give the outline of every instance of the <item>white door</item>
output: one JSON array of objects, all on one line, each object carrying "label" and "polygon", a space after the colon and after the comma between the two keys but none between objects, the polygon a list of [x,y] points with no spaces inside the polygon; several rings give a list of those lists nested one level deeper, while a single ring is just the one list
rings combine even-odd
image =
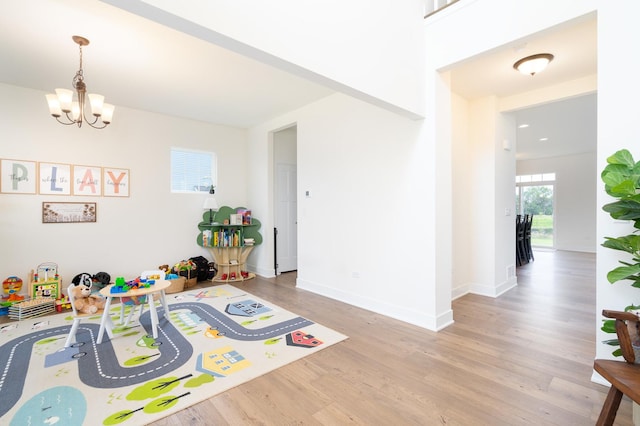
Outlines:
[{"label": "white door", "polygon": [[297,169],[295,164],[287,164],[281,163],[276,165],[276,184],[275,193],[276,197],[275,210],[275,226],[277,231],[276,240],[276,257],[277,273],[287,272],[297,270]]}]

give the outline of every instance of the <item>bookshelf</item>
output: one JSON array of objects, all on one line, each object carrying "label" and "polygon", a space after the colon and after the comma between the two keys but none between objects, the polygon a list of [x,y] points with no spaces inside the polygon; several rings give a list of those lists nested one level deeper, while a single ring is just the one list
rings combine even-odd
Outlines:
[{"label": "bookshelf", "polygon": [[[205,211],[202,220],[198,225],[199,233],[197,237],[197,243],[208,250],[217,266],[218,270],[212,281],[217,282],[225,282],[242,281],[254,278],[256,274],[246,271],[246,263],[249,256],[254,247],[262,243],[262,237],[259,231],[261,225],[260,221],[251,216],[251,211],[243,207],[232,208],[228,206],[223,206],[218,211],[213,213],[213,222],[209,217],[209,211]],[[240,217],[234,216],[240,214]]]}]

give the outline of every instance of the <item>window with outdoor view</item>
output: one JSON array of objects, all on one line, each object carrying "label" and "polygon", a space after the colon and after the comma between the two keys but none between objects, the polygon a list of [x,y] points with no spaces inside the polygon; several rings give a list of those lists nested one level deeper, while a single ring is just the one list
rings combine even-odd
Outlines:
[{"label": "window with outdoor view", "polygon": [[533,215],[531,235],[531,242],[532,246],[553,248],[555,246],[554,239],[554,197],[555,173],[547,173],[543,174],[525,175],[516,176],[516,213],[523,215]]}]

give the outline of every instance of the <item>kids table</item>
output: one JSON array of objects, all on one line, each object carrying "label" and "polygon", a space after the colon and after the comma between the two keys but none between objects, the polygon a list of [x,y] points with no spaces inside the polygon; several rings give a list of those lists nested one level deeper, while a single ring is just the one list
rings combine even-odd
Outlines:
[{"label": "kids table", "polygon": [[105,329],[109,328],[109,333],[113,326],[110,314],[110,309],[112,298],[120,298],[122,304],[122,298],[133,298],[147,295],[151,318],[153,338],[157,338],[158,334],[157,330],[159,322],[156,307],[154,301],[154,295],[159,294],[161,303],[164,310],[164,317],[168,320],[168,313],[169,311],[165,296],[165,291],[172,283],[167,280],[156,280],[155,283],[146,288],[133,289],[126,292],[111,293],[111,289],[116,285],[112,284],[100,290],[100,294],[106,298],[104,310],[101,321],[97,340],[97,344],[101,344]]}]

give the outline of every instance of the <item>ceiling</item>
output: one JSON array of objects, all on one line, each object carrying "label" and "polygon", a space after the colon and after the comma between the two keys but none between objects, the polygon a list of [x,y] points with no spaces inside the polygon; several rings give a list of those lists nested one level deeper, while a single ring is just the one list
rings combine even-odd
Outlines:
[{"label": "ceiling", "polygon": [[[0,17],[0,82],[51,93],[55,87],[71,88],[71,80],[79,66],[78,47],[70,38],[75,34],[87,37],[92,43],[83,49],[83,68],[88,91],[104,94],[107,102],[116,105],[114,121],[118,119],[118,106],[239,127],[250,127],[332,94],[333,90],[150,21],[97,0],[24,0],[4,3]],[[596,73],[596,26],[594,16],[537,34],[456,65],[451,69],[453,91],[469,99],[490,95],[501,97],[534,90]],[[517,134],[518,158],[555,155],[577,149],[595,149],[595,94],[515,112],[517,123],[527,122],[530,126]],[[555,58],[547,70],[532,77],[522,75],[512,69],[512,64],[521,57],[540,52],[554,53]],[[545,145],[536,140],[543,134],[550,139]],[[43,96],[43,113],[48,110]]]},{"label": "ceiling", "polygon": [[[597,74],[597,24],[595,15],[590,15],[514,42],[451,67],[451,82],[453,91],[469,100],[489,96],[506,97],[533,91]],[[527,128],[518,128],[516,140],[516,158],[520,160],[568,155],[596,151],[597,95],[592,93],[576,97],[534,106],[513,112],[517,124],[528,124]],[[538,53],[552,53],[555,57],[546,69],[534,76],[524,75],[513,69],[513,65],[518,59]]]},{"label": "ceiling", "polygon": [[[105,102],[116,105],[114,123],[118,118],[118,106],[122,106],[203,121],[240,127],[249,127],[313,102],[334,92],[329,89],[201,40],[158,24],[97,0],[22,0],[3,3],[0,18],[0,82],[50,92],[59,87],[71,88],[71,81],[79,65],[79,46],[72,41],[72,35],[80,35],[90,39],[90,44],[83,48],[83,69],[88,91],[105,95]],[[43,96],[43,109],[48,110]]]}]

